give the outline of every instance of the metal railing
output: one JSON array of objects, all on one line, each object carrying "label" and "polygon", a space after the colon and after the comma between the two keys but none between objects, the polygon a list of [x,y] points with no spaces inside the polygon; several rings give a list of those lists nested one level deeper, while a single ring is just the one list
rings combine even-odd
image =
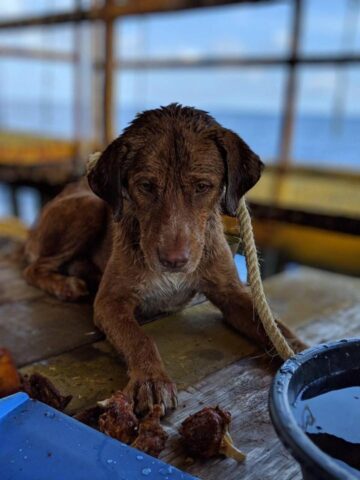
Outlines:
[{"label": "metal railing", "polygon": [[[218,6],[246,2],[242,0],[135,0],[119,5],[113,0],[105,0],[103,7],[85,10],[77,7],[74,11],[0,21],[0,31],[7,29],[19,29],[67,24],[77,25],[82,22],[100,22],[104,24],[103,50],[100,61],[97,57],[93,62],[94,71],[103,72],[102,91],[102,101],[96,116],[97,120],[96,131],[101,132],[100,142],[107,145],[113,137],[113,109],[115,104],[113,97],[114,70],[123,70],[152,69],[193,69],[212,68],[283,67],[287,68],[287,78],[284,92],[278,161],[281,168],[285,170],[290,163],[296,105],[298,77],[298,67],[304,65],[331,65],[338,68],[351,64],[360,64],[360,53],[347,53],[336,55],[302,55],[299,51],[303,19],[303,0],[292,0],[291,44],[288,52],[284,56],[249,57],[243,56],[211,57],[194,59],[170,58],[118,59],[114,51],[114,21],[127,16],[169,12],[195,8]],[[74,52],[64,52],[42,49],[2,46],[0,50],[0,56],[67,62],[78,64],[82,55],[78,45]],[[247,3],[270,3],[274,0],[247,0]]]}]

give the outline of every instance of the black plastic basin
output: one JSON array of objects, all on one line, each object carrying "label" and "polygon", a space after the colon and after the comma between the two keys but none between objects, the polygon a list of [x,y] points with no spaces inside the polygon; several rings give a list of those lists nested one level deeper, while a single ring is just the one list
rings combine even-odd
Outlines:
[{"label": "black plastic basin", "polygon": [[[342,393],[342,387],[353,387],[357,389],[360,385],[360,339],[345,339],[337,342],[320,345],[309,349],[293,357],[284,363],[275,376],[270,392],[269,401],[270,415],[277,433],[284,445],[301,465],[304,479],[309,480],[328,480],[337,479],[356,480],[360,479],[360,471],[355,468],[349,468],[337,458],[338,452],[336,443],[333,449],[334,457],[330,455],[316,445],[310,436],[317,441],[321,438],[339,439],[331,435],[307,435],[299,425],[301,422],[296,412],[297,405],[303,405],[311,395],[303,392],[315,391],[319,384],[320,388],[314,398],[318,399],[323,392],[337,395]],[[357,410],[349,412],[345,405],[343,409],[336,404],[336,413],[331,415],[335,423],[341,418],[350,419],[349,413],[360,414],[360,397]],[[355,428],[356,436],[360,433],[360,422],[352,422],[349,429]],[[340,421],[341,428],[348,428],[344,423]],[[311,422],[303,424],[315,425],[317,421]],[[334,387],[337,383],[337,379],[341,379],[339,386]],[[318,432],[322,434],[321,427],[317,426]],[[310,420],[314,419],[310,408]],[[357,440],[352,446],[359,447]],[[358,395],[350,399],[358,399]]]}]

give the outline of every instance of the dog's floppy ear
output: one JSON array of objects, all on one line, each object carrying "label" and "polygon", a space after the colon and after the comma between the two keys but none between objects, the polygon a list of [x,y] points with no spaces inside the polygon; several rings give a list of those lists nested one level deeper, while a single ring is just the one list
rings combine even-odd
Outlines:
[{"label": "dog's floppy ear", "polygon": [[103,151],[95,164],[88,173],[87,177],[89,185],[93,192],[109,204],[112,208],[114,215],[114,220],[119,221],[121,217],[123,205],[123,196],[122,189],[124,180],[122,177],[124,160],[127,150],[120,138],[117,138]]},{"label": "dog's floppy ear", "polygon": [[231,216],[235,216],[239,201],[242,196],[256,184],[260,177],[264,165],[260,159],[238,135],[229,129],[219,128],[216,132],[216,142],[221,153],[224,159],[226,170],[226,185],[225,196],[223,204],[224,213]]}]

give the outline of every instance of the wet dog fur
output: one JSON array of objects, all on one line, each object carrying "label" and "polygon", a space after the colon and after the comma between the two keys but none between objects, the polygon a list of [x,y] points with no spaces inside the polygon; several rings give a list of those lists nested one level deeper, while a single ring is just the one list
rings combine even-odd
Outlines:
[{"label": "wet dog fur", "polygon": [[[220,125],[207,113],[193,108],[173,104],[141,113],[125,131],[106,148],[87,177],[69,186],[43,209],[37,224],[30,234],[26,246],[28,265],[23,274],[29,283],[63,300],[76,301],[89,294],[89,290],[97,290],[94,305],[94,321],[127,362],[129,379],[126,391],[134,400],[136,411],[143,414],[160,402],[165,410],[176,407],[176,386],[168,376],[155,343],[143,330],[136,319],[140,316],[174,311],[183,308],[199,291],[221,310],[227,323],[266,349],[272,348],[254,309],[248,290],[240,281],[223,231],[221,212],[234,216],[240,199],[260,178],[263,165],[260,159],[238,135]],[[305,346],[286,326],[278,324],[296,351]]]}]

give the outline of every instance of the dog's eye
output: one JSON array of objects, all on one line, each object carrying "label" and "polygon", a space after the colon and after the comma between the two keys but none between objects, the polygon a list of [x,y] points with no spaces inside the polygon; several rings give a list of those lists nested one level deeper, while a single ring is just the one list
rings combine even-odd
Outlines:
[{"label": "dog's eye", "polygon": [[211,189],[211,185],[207,183],[202,182],[198,182],[195,187],[196,194],[197,193],[204,193]]},{"label": "dog's eye", "polygon": [[149,181],[145,180],[138,184],[138,188],[144,192],[146,193],[150,193],[153,192],[154,188],[154,184]]}]

